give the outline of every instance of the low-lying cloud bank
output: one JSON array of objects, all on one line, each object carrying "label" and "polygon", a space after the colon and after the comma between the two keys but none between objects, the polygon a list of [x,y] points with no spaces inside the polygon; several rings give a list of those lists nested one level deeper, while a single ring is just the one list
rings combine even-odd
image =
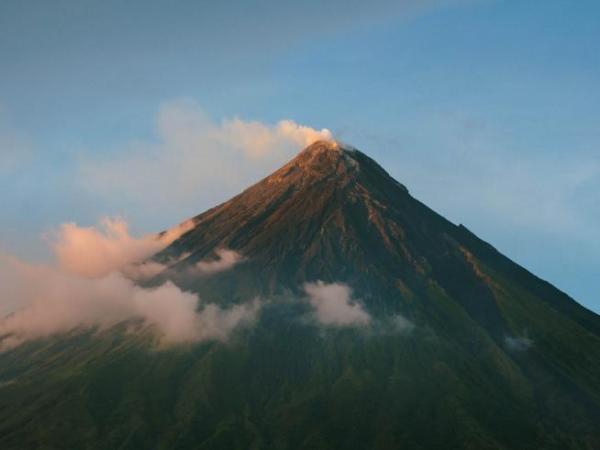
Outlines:
[{"label": "low-lying cloud bank", "polygon": [[105,328],[130,319],[140,319],[157,330],[165,344],[203,341],[210,339],[225,339],[237,326],[252,323],[256,318],[261,303],[257,300],[224,310],[213,304],[202,305],[196,295],[182,291],[169,281],[158,288],[147,289],[139,287],[119,273],[114,273],[102,278],[89,279],[66,273],[51,267],[30,265],[5,255],[0,255],[0,277],[3,286],[10,286],[10,291],[3,296],[1,307],[3,316],[8,314],[0,324],[0,336],[10,335],[0,342],[0,349],[5,350],[30,340],[70,331],[82,327],[96,327]]},{"label": "low-lying cloud bank", "polygon": [[[234,329],[255,322],[261,304],[258,299],[226,309],[213,304],[205,304],[196,295],[181,290],[171,282],[152,288],[144,288],[137,285],[131,279],[148,278],[162,271],[166,266],[153,262],[138,262],[159,251],[189,229],[191,225],[187,222],[159,235],[150,235],[137,238],[129,235],[126,223],[121,220],[105,219],[100,228],[78,226],[72,223],[61,226],[52,245],[57,258],[57,266],[29,264],[10,255],[0,253],[0,284],[4,288],[0,302],[0,351],[12,348],[30,340],[67,332],[80,328],[107,328],[124,321],[136,319],[151,327],[160,335],[162,344],[173,344],[226,339]],[[232,250],[222,249],[216,252],[220,259],[204,263],[200,268],[207,275],[232,268],[243,257]]]}]

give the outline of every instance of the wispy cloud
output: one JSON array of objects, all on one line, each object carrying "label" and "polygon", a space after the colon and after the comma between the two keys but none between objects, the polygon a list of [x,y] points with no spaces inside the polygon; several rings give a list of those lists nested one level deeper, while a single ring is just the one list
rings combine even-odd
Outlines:
[{"label": "wispy cloud", "polygon": [[203,260],[196,263],[192,271],[199,274],[209,275],[228,270],[244,260],[243,256],[237,252],[229,249],[222,248],[215,251],[217,258],[209,260]]},{"label": "wispy cloud", "polygon": [[407,334],[412,332],[416,327],[414,323],[402,315],[400,314],[396,314],[391,317],[388,323],[390,331],[403,334]]},{"label": "wispy cloud", "polygon": [[137,281],[142,281],[151,279],[168,269],[168,265],[157,262],[155,261],[150,260],[137,263],[132,263],[120,269],[120,272],[128,278]]},{"label": "wispy cloud", "polygon": [[314,310],[315,317],[319,323],[323,325],[339,327],[350,326],[365,326],[371,323],[371,317],[357,301],[352,299],[352,291],[350,287],[341,283],[335,283],[327,284],[320,281],[304,284],[304,290],[308,296],[309,302]]},{"label": "wispy cloud", "polygon": [[533,340],[528,337],[524,336],[506,336],[504,339],[504,343],[506,347],[510,350],[518,352],[522,352],[527,350],[533,346],[534,344]]},{"label": "wispy cloud", "polygon": [[402,162],[395,166],[394,175],[409,187],[416,196],[435,209],[460,222],[468,221],[518,230],[540,232],[557,236],[568,235],[572,238],[579,236],[591,241],[590,237],[598,235],[597,223],[600,218],[594,207],[599,201],[596,186],[600,188],[600,163],[597,158],[569,151],[553,152],[536,149],[523,149],[523,144],[513,141],[509,133],[486,121],[466,112],[450,110],[416,116],[400,130],[402,140],[382,141],[375,137],[368,138],[382,146],[402,150]]}]

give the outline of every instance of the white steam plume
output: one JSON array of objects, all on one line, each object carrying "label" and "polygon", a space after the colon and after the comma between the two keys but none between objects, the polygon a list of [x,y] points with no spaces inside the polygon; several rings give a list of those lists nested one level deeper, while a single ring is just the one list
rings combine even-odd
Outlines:
[{"label": "white steam plume", "polygon": [[234,118],[216,121],[209,117],[194,101],[175,101],[163,105],[157,115],[157,138],[153,141],[137,142],[122,146],[118,157],[109,159],[86,159],[81,163],[79,180],[84,187],[95,195],[105,196],[113,201],[124,199],[143,210],[159,209],[178,215],[191,204],[211,203],[235,193],[283,164],[304,147],[318,140],[332,140],[332,133],[326,129],[317,130],[290,120],[284,120],[271,124]]}]

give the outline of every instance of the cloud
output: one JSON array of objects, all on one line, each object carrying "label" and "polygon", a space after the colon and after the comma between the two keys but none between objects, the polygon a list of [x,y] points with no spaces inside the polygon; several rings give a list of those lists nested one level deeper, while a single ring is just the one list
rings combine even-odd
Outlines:
[{"label": "cloud", "polygon": [[116,270],[123,269],[134,277],[158,273],[162,270],[158,263],[147,263],[136,266],[130,266],[134,263],[143,261],[164,248],[193,227],[193,221],[187,221],[160,234],[151,234],[136,238],[129,234],[128,225],[124,220],[117,218],[104,218],[101,222],[99,227],[81,227],[73,223],[63,224],[54,235],[52,245],[59,264],[66,271],[85,277],[104,277]]},{"label": "cloud", "polygon": [[249,158],[262,158],[267,157],[274,152],[291,145],[300,149],[305,147],[318,140],[332,140],[332,135],[326,128],[319,131],[306,126],[302,126],[290,120],[283,120],[270,127],[259,122],[246,122],[236,118],[224,121],[219,132],[221,142],[237,149]]},{"label": "cloud", "polygon": [[403,316],[399,314],[392,316],[389,322],[390,327],[390,331],[398,333],[407,334],[412,332],[415,328],[415,324]]},{"label": "cloud", "polygon": [[213,121],[194,101],[176,101],[163,105],[157,114],[157,140],[127,144],[118,150],[118,154],[107,159],[85,159],[80,166],[79,181],[91,194],[112,199],[123,198],[139,207],[174,211],[183,206],[188,207],[201,201],[214,202],[234,193],[275,169],[292,157],[300,149],[317,140],[333,138],[327,129],[317,130],[289,120],[283,120],[273,125],[255,121],[248,121],[238,118],[225,119],[220,122]]},{"label": "cloud", "polygon": [[371,328],[374,333],[409,334],[415,329],[415,324],[399,313],[380,320],[375,321],[357,300],[352,299],[352,290],[348,285],[341,283],[334,283],[328,284],[321,281],[313,283],[304,283],[303,288],[314,311],[314,316],[321,325],[339,327],[354,326],[363,327],[369,325],[377,325]]},{"label": "cloud", "polygon": [[[0,253],[0,284],[4,290],[0,302],[0,351],[10,349],[24,342],[82,328],[107,328],[122,322],[136,319],[157,332],[163,344],[172,344],[226,339],[234,329],[254,322],[261,306],[259,299],[224,309],[215,304],[207,304],[190,292],[184,292],[171,282],[152,288],[137,286],[134,281],[151,278],[190,254],[184,254],[176,260],[161,263],[146,259],[164,248],[193,227],[193,221],[187,221],[162,233],[148,235],[137,238],[130,235],[127,223],[121,219],[104,218],[98,227],[80,227],[72,223],[63,224],[53,235],[50,243],[56,257],[57,266],[31,264],[4,253]],[[193,269],[199,273],[210,275],[230,268],[244,259],[239,253],[228,249],[217,249],[215,260],[199,262]]]},{"label": "cloud", "polygon": [[156,262],[157,261],[144,261],[142,262],[129,264],[120,269],[120,272],[128,278],[137,281],[148,280],[154,277],[168,269],[169,265]]},{"label": "cloud", "polygon": [[520,337],[506,336],[504,340],[504,344],[508,349],[513,351],[522,352],[527,350],[534,345],[533,340],[527,337]]},{"label": "cloud", "polygon": [[202,260],[195,265],[193,271],[200,274],[209,275],[224,271],[229,269],[245,259],[238,253],[229,249],[217,249],[215,252],[218,258],[214,260]]},{"label": "cloud", "polygon": [[119,269],[120,274],[121,273],[131,280],[138,281],[148,280],[170,269],[170,267],[190,256],[191,252],[185,252],[176,258],[171,258],[162,263],[151,260],[147,260],[140,262],[131,263]]},{"label": "cloud", "polygon": [[[239,263],[245,260],[243,256],[237,252],[226,248],[215,249],[216,259],[205,259],[198,262],[183,272],[192,276],[208,276],[231,269]],[[171,259],[165,263],[161,263],[150,260],[128,264],[119,268],[119,271],[129,279],[137,281],[148,280],[165,271],[178,262],[183,260],[190,256],[190,253],[185,253],[176,259]]]},{"label": "cloud", "polygon": [[303,287],[309,298],[309,302],[314,309],[315,316],[319,323],[324,325],[341,327],[348,326],[365,326],[371,324],[371,317],[363,308],[360,304],[351,299],[352,290],[349,286],[339,283],[326,284],[318,280],[316,283],[305,283]]},{"label": "cloud", "polygon": [[8,255],[0,254],[0,281],[3,287],[3,295],[0,301],[0,312],[4,318],[0,322],[0,349],[7,350],[27,341],[81,328],[97,327],[106,328],[127,320],[138,319],[158,332],[164,345],[211,340],[225,340],[236,327],[253,323],[261,306],[259,299],[224,310],[215,304],[203,304],[196,295],[182,291],[172,283],[168,282],[156,288],[146,289],[135,285],[132,281],[117,272],[101,278],[84,278],[52,267],[28,264]]}]

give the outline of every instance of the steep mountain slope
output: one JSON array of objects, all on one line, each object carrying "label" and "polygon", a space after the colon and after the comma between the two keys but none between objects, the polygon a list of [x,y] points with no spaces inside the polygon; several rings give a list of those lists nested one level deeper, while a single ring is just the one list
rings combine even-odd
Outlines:
[{"label": "steep mountain slope", "polygon": [[[0,447],[5,448],[256,448],[307,449],[471,448],[475,449],[600,448],[600,318],[505,257],[462,226],[455,226],[410,196],[409,192],[364,153],[329,142],[316,142],[276,172],[229,201],[194,218],[195,226],[153,259],[169,267],[146,284],[151,286],[169,280],[211,302],[227,305],[246,302],[258,295],[265,302],[258,324],[233,336],[227,343],[212,342],[157,351],[148,335],[130,335],[117,328],[97,335],[76,333],[27,344],[0,355]],[[324,327],[315,321],[304,291],[305,283],[318,281],[346,284],[372,320],[369,326]],[[198,263],[217,258],[224,248],[238,253],[226,270],[197,271]]]}]

